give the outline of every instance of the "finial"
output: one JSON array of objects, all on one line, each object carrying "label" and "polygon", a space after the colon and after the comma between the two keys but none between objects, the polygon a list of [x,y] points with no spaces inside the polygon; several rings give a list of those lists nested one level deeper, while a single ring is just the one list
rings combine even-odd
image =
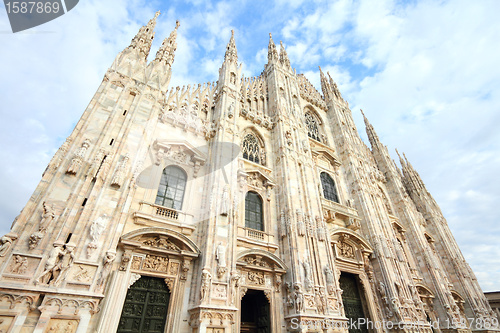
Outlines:
[{"label": "finial", "polygon": [[231,35],[234,39],[234,29],[232,29],[231,31]]},{"label": "finial", "polygon": [[155,18],[157,18],[160,14],[160,10],[158,10],[155,14]]},{"label": "finial", "polygon": [[362,109],[360,109],[361,112],[364,118],[366,118],[366,117]]},{"label": "finial", "polygon": [[402,162],[404,162],[397,148],[395,149],[398,156],[400,160],[400,162],[402,165],[403,167],[404,165],[404,163]]},{"label": "finial", "polygon": [[175,29],[177,29],[180,25],[180,21],[178,20],[176,20],[176,25]]},{"label": "finial", "polygon": [[270,32],[269,35],[270,39],[272,39],[272,34]]}]

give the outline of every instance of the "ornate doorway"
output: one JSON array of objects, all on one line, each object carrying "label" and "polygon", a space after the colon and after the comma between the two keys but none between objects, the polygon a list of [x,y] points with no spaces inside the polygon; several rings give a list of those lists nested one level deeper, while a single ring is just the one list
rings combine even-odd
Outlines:
[{"label": "ornate doorway", "polygon": [[257,290],[249,289],[241,301],[241,324],[240,333],[271,333],[270,305],[263,291]]},{"label": "ornate doorway", "polygon": [[160,333],[164,332],[170,298],[170,292],[164,280],[165,279],[143,276],[136,283],[131,286],[127,294],[121,317],[119,323],[117,333]]},{"label": "ornate doorway", "polygon": [[349,320],[349,333],[368,333],[367,325],[358,325],[358,318],[366,318],[364,311],[357,280],[355,275],[343,272],[342,271],[340,278],[340,288],[343,290],[342,299],[344,305],[345,315]]}]

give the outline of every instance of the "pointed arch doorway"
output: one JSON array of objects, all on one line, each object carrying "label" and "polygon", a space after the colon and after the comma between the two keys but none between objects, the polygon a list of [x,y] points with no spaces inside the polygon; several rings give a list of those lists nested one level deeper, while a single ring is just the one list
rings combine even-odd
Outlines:
[{"label": "pointed arch doorway", "polygon": [[168,309],[170,301],[170,292],[164,280],[164,279],[146,276],[142,276],[139,280],[132,285],[128,291],[117,331],[117,333],[160,333],[164,332]]},{"label": "pointed arch doorway", "polygon": [[240,333],[271,333],[271,325],[270,304],[263,291],[261,290],[248,289],[241,301],[241,308]]}]

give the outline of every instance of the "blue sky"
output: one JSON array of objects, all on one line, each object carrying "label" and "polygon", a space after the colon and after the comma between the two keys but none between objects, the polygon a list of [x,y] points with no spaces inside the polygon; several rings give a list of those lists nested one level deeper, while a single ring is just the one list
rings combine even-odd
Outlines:
[{"label": "blue sky", "polygon": [[160,1],[82,0],[72,11],[56,20],[21,33],[12,34],[4,8],[0,10],[0,41],[2,45],[0,75],[0,138],[2,145],[0,156],[0,231],[6,234],[11,223],[30,197],[51,157],[73,128],[95,92],[106,70],[120,51],[124,49],[141,26],[160,10],[152,52],[152,56],[179,20],[178,48],[173,70],[172,85],[196,84],[216,80],[231,29],[235,30],[236,43],[245,76],[259,76],[266,62],[269,32],[276,42],[283,40],[293,66],[319,88],[318,65],[331,73],[351,107],[360,134],[366,138],[359,108],[363,109],[392,154],[395,148],[404,151],[441,207],[464,254],[475,272],[484,291],[500,290],[500,229],[496,209],[500,200],[500,65],[500,22],[496,16],[500,11],[500,2],[495,0],[407,1],[378,0],[374,1],[241,1],[237,3],[228,1]]}]

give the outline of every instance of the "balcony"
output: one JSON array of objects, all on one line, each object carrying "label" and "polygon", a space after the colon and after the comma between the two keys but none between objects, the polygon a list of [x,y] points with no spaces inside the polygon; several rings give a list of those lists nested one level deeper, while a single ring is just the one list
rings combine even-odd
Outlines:
[{"label": "balcony", "polygon": [[194,223],[194,216],[190,214],[170,208],[146,202],[139,202],[139,210],[133,213],[134,223],[144,225],[149,225],[169,227],[175,229],[184,234],[189,235],[195,230]]},{"label": "balcony", "polygon": [[336,220],[342,220],[347,228],[351,229],[355,231],[360,228],[360,219],[358,215],[357,210],[351,207],[347,206],[322,198],[322,205],[325,216],[326,222],[330,223]]},{"label": "balcony", "polygon": [[269,234],[265,232],[254,229],[243,227],[238,227],[238,241],[249,244],[252,246],[257,246],[273,253],[278,247],[275,242],[275,238],[274,235]]}]

